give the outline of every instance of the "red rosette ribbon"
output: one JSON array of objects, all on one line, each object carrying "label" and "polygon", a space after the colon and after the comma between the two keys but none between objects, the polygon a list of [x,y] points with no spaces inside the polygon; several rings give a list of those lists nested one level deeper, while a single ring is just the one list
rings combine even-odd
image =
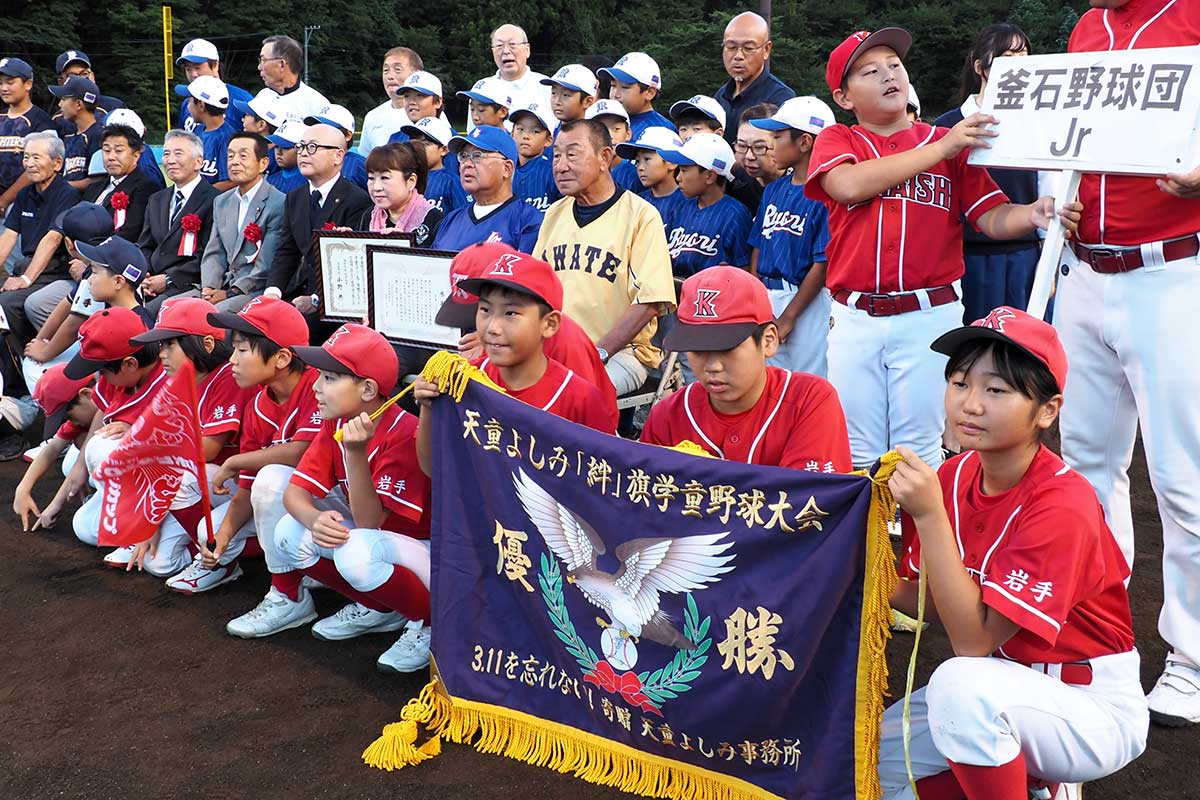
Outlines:
[{"label": "red rosette ribbon", "polygon": [[120,230],[124,225],[126,218],[126,210],[131,202],[127,193],[118,191],[113,193],[109,199],[110,204],[114,211],[114,230]]},{"label": "red rosette ribbon", "polygon": [[331,222],[327,222],[323,225],[321,230],[326,231],[330,231],[335,229],[336,227],[335,223]]},{"label": "red rosette ribbon", "polygon": [[195,255],[197,240],[197,235],[202,226],[202,222],[199,216],[193,213],[183,216],[180,223],[184,233],[177,254],[181,256],[188,257]]},{"label": "red rosette ribbon", "polygon": [[619,694],[630,705],[646,713],[652,713],[662,717],[661,711],[642,693],[642,684],[636,673],[631,671],[617,674],[605,659],[597,662],[593,670],[583,677],[584,682],[591,683],[609,694]]},{"label": "red rosette ribbon", "polygon": [[263,233],[261,228],[257,223],[251,222],[244,227],[243,234],[244,239],[255,246],[254,252],[247,258],[247,263],[253,263],[260,253],[263,239]]}]

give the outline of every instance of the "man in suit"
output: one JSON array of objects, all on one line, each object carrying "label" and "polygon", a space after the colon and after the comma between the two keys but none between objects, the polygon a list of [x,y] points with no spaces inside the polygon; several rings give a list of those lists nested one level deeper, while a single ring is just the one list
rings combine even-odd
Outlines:
[{"label": "man in suit", "polygon": [[149,275],[144,279],[141,287],[147,309],[156,315],[164,299],[198,289],[200,281],[200,260],[211,230],[213,200],[220,193],[199,174],[203,163],[203,142],[194,134],[177,129],[166,133],[163,148],[163,166],[173,185],[152,195],[148,203],[144,225],[138,244],[145,254],[149,265]]},{"label": "man in suit", "polygon": [[[227,150],[228,177],[236,185],[214,199],[212,233],[206,245],[201,264],[201,295],[223,312],[236,313],[251,299],[262,294],[274,257],[284,233],[285,222],[284,211],[285,195],[264,179],[268,164],[268,142],[262,135],[240,131],[231,137]],[[257,229],[246,235],[252,223]]]},{"label": "man in suit", "polygon": [[328,124],[322,123],[306,127],[297,148],[298,166],[308,183],[288,193],[285,204],[286,230],[273,262],[268,283],[307,317],[314,334],[320,329],[315,267],[316,253],[312,231],[330,227],[354,227],[364,212],[373,206],[367,193],[339,174],[347,144],[342,130]]},{"label": "man in suit", "polygon": [[144,145],[142,137],[133,127],[120,124],[105,126],[101,141],[101,149],[106,177],[92,182],[83,193],[84,200],[100,205],[113,216],[114,232],[121,237],[135,243],[139,242],[149,199],[159,188],[139,167],[139,161]]}]

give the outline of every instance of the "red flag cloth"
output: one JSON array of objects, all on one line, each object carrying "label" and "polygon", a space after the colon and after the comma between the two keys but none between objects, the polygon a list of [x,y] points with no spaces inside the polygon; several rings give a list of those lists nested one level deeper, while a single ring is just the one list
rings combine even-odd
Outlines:
[{"label": "red flag cloth", "polygon": [[94,476],[103,485],[98,544],[103,547],[132,545],[151,538],[166,516],[182,484],[184,473],[193,473],[199,483],[205,516],[209,510],[206,471],[197,411],[197,400],[194,369],[189,361],[162,387],[122,441],[95,471]]}]

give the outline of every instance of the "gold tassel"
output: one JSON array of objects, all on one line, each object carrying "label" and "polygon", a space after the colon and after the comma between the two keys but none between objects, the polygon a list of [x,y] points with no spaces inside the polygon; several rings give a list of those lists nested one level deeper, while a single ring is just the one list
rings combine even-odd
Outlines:
[{"label": "gold tassel", "polygon": [[423,379],[436,385],[440,391],[451,396],[456,402],[460,402],[470,380],[474,380],[498,391],[504,391],[481,370],[473,365],[463,356],[445,351],[439,351],[430,358],[421,373]]},{"label": "gold tassel", "polygon": [[697,443],[690,440],[683,440],[678,443],[668,448],[674,450],[687,454],[708,458],[717,458]]},{"label": "gold tassel", "polygon": [[[441,744],[438,732],[451,714],[450,699],[438,691],[439,680],[435,677],[429,681],[416,698],[410,699],[401,712],[401,721],[384,726],[380,737],[364,750],[361,758],[369,766],[390,771],[423,762],[440,754]],[[418,723],[428,726],[433,734],[432,738],[419,748],[415,747],[418,734]]]}]

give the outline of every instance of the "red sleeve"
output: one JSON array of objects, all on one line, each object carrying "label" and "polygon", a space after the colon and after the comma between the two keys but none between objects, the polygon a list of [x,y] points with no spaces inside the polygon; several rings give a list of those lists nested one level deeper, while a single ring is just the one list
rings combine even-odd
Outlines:
[{"label": "red sleeve", "polygon": [[855,153],[852,140],[853,134],[850,128],[843,124],[838,124],[824,130],[816,138],[810,160],[809,171],[805,186],[805,194],[812,199],[823,202],[833,202],[832,198],[823,189],[823,176],[835,167],[844,163],[858,163],[859,159]]},{"label": "red sleeve", "polygon": [[674,407],[673,398],[685,394],[682,390],[673,395],[660,401],[652,406],[647,419],[643,426],[640,436],[639,441],[643,443],[668,447],[678,443],[669,441],[669,421],[670,406]]},{"label": "red sleeve", "polygon": [[572,393],[572,411],[571,420],[605,434],[616,435],[616,424],[598,388],[576,372],[572,377],[569,388]]},{"label": "red sleeve", "polygon": [[901,540],[900,555],[897,565],[897,573],[900,578],[915,579],[919,578],[920,550],[920,544],[914,522],[908,513],[902,511],[900,515],[901,527]]},{"label": "red sleeve", "polygon": [[[795,469],[813,470],[814,463],[819,471],[831,473],[849,473],[852,468],[846,421],[836,390],[826,380],[813,376],[804,376],[807,380],[807,386],[790,386],[789,392],[797,392],[799,412],[793,424],[786,433],[787,440],[783,449],[780,466]],[[793,381],[802,374],[793,372]]]},{"label": "red sleeve", "polygon": [[983,587],[983,603],[1053,647],[1081,589],[1087,589],[1086,559],[1091,559],[1094,549],[1086,546],[1089,541],[1097,541],[1097,537],[1088,535],[1088,528],[1095,525],[1095,519],[1089,520],[1068,497],[1060,497],[1061,502],[1055,502],[1052,497],[1043,496],[1033,507],[1022,510],[1001,545],[988,562]]},{"label": "red sleeve", "polygon": [[1011,202],[995,182],[985,168],[973,166],[967,163],[970,147],[962,151],[956,159],[956,175],[954,179],[955,195],[958,199],[961,212],[970,224],[978,230],[978,221],[981,216],[994,208]]},{"label": "red sleeve", "polygon": [[69,420],[68,420],[63,422],[55,432],[55,437],[73,443],[81,436],[87,432]]},{"label": "red sleeve", "polygon": [[429,479],[419,468],[416,451],[417,418],[404,412],[380,445],[371,461],[371,474],[375,484],[375,490],[385,508],[390,512],[414,523],[419,523],[426,512],[430,493]]},{"label": "red sleeve", "polygon": [[248,393],[239,387],[230,374],[224,374],[216,379],[205,395],[199,410],[199,416],[201,432],[203,436],[216,436],[231,432],[235,433],[241,428],[241,418]]},{"label": "red sleeve", "polygon": [[[256,393],[251,395],[244,410],[244,418],[239,439],[239,453],[247,453],[256,452],[270,445],[270,436],[266,422],[260,418],[257,403],[261,395],[267,389],[263,388]],[[240,488],[247,490],[251,488],[255,472],[243,470],[239,473],[238,484]]]},{"label": "red sleeve", "polygon": [[304,395],[297,405],[297,427],[294,434],[291,438],[292,441],[309,442],[314,441],[322,429],[323,420],[320,413],[315,395],[312,391],[310,386],[304,387]]},{"label": "red sleeve", "polygon": [[333,438],[336,422],[332,421],[322,427],[305,452],[290,479],[290,484],[298,486],[309,492],[313,497],[320,498],[327,496],[334,487],[337,481],[334,469],[334,459],[342,457],[338,450],[338,445]]}]

